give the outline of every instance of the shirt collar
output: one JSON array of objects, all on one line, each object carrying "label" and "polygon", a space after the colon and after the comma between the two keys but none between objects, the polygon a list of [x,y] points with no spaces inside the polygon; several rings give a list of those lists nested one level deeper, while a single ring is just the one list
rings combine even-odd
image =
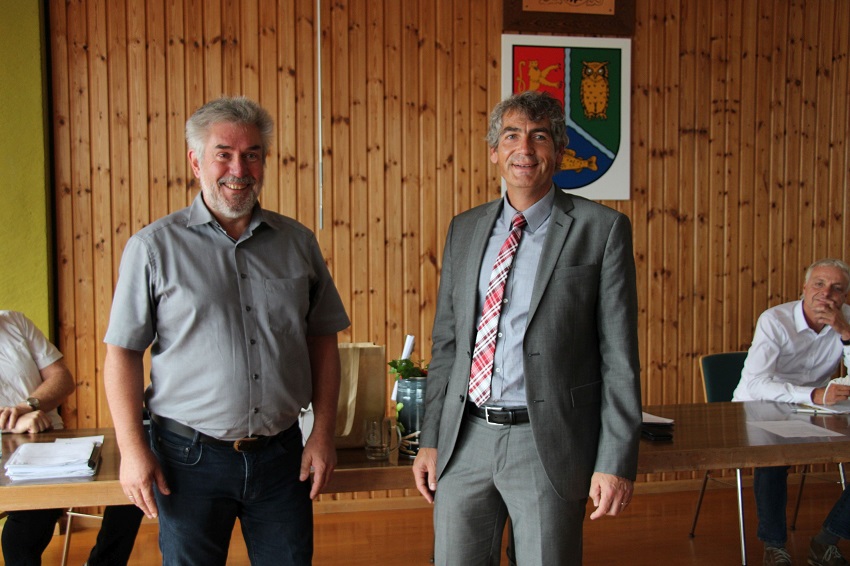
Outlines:
[{"label": "shirt collar", "polygon": [[[187,227],[205,224],[212,224],[217,227],[221,226],[209,210],[202,198],[202,192],[199,192],[196,196],[189,208],[189,214],[187,222]],[[264,211],[258,203],[253,207],[251,220],[244,234],[251,234],[260,224],[265,224],[269,226],[275,226],[265,220]]]},{"label": "shirt collar", "polygon": [[[803,301],[799,300],[797,305],[793,308],[793,315],[796,329],[799,334],[807,330],[815,332],[809,325],[805,317],[803,306]],[[832,331],[832,327],[825,324],[820,333],[816,333],[820,336]]]},{"label": "shirt collar", "polygon": [[[548,193],[542,198],[522,213],[526,220],[527,224],[527,229],[531,232],[535,232],[551,214],[555,196],[555,187],[553,184]],[[509,202],[506,196],[503,199],[503,206],[500,220],[507,226],[511,226],[513,218],[518,212]]]}]

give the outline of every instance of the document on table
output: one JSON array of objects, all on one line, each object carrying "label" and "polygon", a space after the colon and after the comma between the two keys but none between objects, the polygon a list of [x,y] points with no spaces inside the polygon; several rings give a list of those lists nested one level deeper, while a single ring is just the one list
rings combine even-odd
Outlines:
[{"label": "document on table", "polygon": [[103,442],[103,435],[98,436],[66,439],[59,439],[52,443],[33,442],[20,445],[9,458],[5,466],[7,476],[13,481],[32,481],[61,478],[92,477],[96,471]]},{"label": "document on table", "polygon": [[798,420],[785,420],[781,421],[748,421],[747,424],[770,432],[785,438],[829,437],[840,437],[845,436],[841,433],[837,432],[821,427],[815,425],[809,422]]},{"label": "document on table", "polygon": [[665,425],[671,425],[674,423],[673,419],[658,416],[647,413],[642,411],[642,424]]}]

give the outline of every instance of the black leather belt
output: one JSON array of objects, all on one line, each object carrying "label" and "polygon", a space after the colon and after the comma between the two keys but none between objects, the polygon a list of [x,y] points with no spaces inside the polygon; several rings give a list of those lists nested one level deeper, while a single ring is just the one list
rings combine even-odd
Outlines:
[{"label": "black leather belt", "polygon": [[498,407],[477,407],[474,403],[466,402],[466,411],[469,415],[484,420],[490,424],[505,425],[524,424],[530,422],[527,408],[513,409],[509,409]]},{"label": "black leather belt", "polygon": [[188,439],[193,440],[197,433],[199,442],[213,446],[231,448],[237,452],[252,452],[264,449],[275,436],[251,436],[232,441],[217,439],[171,419],[152,414],[150,414],[151,420],[160,428]]}]

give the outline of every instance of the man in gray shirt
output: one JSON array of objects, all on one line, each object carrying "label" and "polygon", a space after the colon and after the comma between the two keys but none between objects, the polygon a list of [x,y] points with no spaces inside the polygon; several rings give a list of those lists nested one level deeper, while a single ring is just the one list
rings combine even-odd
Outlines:
[{"label": "man in gray shirt", "polygon": [[[239,518],[252,564],[310,564],[312,556],[312,499],[322,490],[336,463],[334,432],[340,373],[336,334],[350,325],[313,233],[294,220],[262,209],[258,203],[273,127],[271,116],[254,102],[243,98],[222,98],[203,105],[187,122],[188,157],[202,190],[190,206],[146,226],[128,241],[123,255],[106,338],[105,387],[122,458],[120,477],[126,496],[149,516],[159,518],[163,564],[225,565],[234,519]],[[312,402],[316,422],[304,447],[297,421],[300,410]],[[151,440],[149,446],[137,415],[144,402],[151,413]],[[143,352],[151,347],[150,387],[144,389]]]}]

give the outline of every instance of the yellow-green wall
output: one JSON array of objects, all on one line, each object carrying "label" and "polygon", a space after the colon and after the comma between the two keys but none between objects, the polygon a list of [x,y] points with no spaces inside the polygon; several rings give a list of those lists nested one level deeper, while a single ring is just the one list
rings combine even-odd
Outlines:
[{"label": "yellow-green wall", "polygon": [[0,177],[0,310],[21,310],[46,333],[52,334],[52,245],[50,192],[47,143],[45,46],[43,42],[44,5],[41,0],[0,0]]}]

